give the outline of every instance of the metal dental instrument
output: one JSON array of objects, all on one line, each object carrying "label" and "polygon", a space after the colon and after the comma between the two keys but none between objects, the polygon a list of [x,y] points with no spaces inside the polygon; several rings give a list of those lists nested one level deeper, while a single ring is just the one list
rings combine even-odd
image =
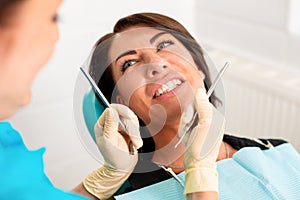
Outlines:
[{"label": "metal dental instrument", "polygon": [[175,179],[177,181],[184,187],[184,185],[181,180],[175,173],[172,169],[173,168],[166,167],[162,165],[161,167],[167,172],[171,174],[169,175],[172,175]]},{"label": "metal dental instrument", "polygon": [[[230,63],[226,62],[225,63],[223,67],[217,75],[217,76],[213,82],[207,93],[208,98],[210,97],[218,83],[226,70],[228,68],[229,64]],[[197,112],[195,112],[191,121],[191,122],[186,125],[184,129],[185,130],[183,134],[179,140],[174,147],[176,149],[178,146],[182,141],[187,132],[189,132],[192,127],[197,116]]]},{"label": "metal dental instrument", "polygon": [[[90,75],[86,71],[83,67],[80,67],[80,69],[84,75],[87,79],[90,84],[94,90],[101,99],[105,105],[107,107],[111,108],[111,106],[110,104],[101,91],[98,87],[97,85]],[[119,122],[120,127],[122,130],[123,131],[127,134],[128,134],[126,130],[125,126],[121,120]],[[130,150],[129,150],[132,155],[134,154],[134,147],[132,142],[130,142]]]},{"label": "metal dental instrument", "polygon": [[215,79],[212,84],[207,93],[207,96],[210,97],[218,83],[221,78],[228,67],[229,65],[228,61],[227,63],[226,61],[223,67],[220,71]]}]

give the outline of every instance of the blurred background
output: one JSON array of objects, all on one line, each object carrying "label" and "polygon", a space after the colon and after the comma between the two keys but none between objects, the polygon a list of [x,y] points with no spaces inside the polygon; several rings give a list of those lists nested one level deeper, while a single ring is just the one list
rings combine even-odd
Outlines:
[{"label": "blurred background", "polygon": [[69,190],[79,184],[88,173],[100,166],[85,149],[81,143],[74,123],[73,110],[73,94],[75,81],[79,72],[79,68],[88,56],[95,41],[104,34],[111,31],[114,23],[121,17],[137,12],[156,12],[170,16],[182,23],[203,46],[207,51],[217,68],[222,67],[227,60],[231,64],[224,76],[223,81],[226,98],[226,106],[227,132],[237,135],[252,137],[271,137],[282,138],[290,142],[300,151],[300,120],[300,63],[300,0],[200,0],[166,0],[162,1],[156,0],[149,1],[143,0],[138,1],[126,0],[119,1],[115,0],[106,1],[102,0],[64,0],[60,10],[60,39],[53,57],[47,65],[39,74],[33,85],[33,100],[31,104],[21,110],[11,119],[13,126],[23,134],[24,140],[30,149],[35,149],[45,146],[47,150],[44,156],[46,172],[55,185],[64,189]]}]

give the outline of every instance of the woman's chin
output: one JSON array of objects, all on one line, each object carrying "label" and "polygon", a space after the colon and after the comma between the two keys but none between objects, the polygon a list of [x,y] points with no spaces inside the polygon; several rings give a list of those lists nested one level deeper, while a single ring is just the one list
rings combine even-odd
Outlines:
[{"label": "woman's chin", "polygon": [[20,107],[15,104],[13,104],[7,105],[6,103],[5,107],[0,106],[0,108],[2,112],[0,114],[0,121],[4,121],[12,117],[13,117],[13,115],[17,112]]},{"label": "woman's chin", "polygon": [[32,99],[32,94],[30,90],[29,92],[28,92],[23,96],[22,100],[19,105],[21,107],[28,105],[31,101]]}]

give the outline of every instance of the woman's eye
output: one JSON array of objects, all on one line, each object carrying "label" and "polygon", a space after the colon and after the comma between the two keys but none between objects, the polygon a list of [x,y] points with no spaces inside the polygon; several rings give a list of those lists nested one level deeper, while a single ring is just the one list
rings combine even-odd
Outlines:
[{"label": "woman's eye", "polygon": [[122,70],[121,68],[122,72],[123,72],[127,71],[125,70],[127,69],[133,65],[138,61],[135,60],[128,60],[127,62],[126,60],[122,66]]},{"label": "woman's eye", "polygon": [[174,44],[175,43],[171,41],[166,41],[159,43],[157,47],[157,51],[158,51],[165,48],[170,45]]}]

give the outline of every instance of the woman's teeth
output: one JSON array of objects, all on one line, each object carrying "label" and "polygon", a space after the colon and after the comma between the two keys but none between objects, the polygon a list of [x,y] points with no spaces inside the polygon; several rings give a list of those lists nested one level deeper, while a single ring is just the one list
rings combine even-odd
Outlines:
[{"label": "woman's teeth", "polygon": [[178,79],[174,79],[162,85],[161,88],[158,89],[155,94],[155,97],[159,97],[161,95],[171,91],[172,90],[178,86],[182,84],[182,81]]}]

